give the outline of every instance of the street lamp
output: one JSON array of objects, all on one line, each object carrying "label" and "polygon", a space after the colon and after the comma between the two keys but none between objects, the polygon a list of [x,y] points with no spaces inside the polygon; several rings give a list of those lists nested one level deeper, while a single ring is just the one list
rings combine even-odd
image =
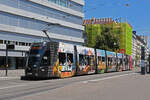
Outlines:
[{"label": "street lamp", "polygon": [[44,33],[45,33],[45,34],[49,40],[50,42],[51,40],[51,39],[47,33],[48,30],[46,28],[50,26],[60,26],[60,24],[58,23],[51,23],[47,24],[47,27],[41,31]]},{"label": "street lamp", "polygon": [[114,47],[113,48],[116,53],[116,43],[115,41],[113,45]]}]

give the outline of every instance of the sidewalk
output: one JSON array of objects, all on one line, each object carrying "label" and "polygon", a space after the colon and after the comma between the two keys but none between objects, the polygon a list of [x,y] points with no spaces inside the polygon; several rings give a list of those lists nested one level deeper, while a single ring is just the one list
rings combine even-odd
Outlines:
[{"label": "sidewalk", "polygon": [[13,78],[20,78],[20,76],[24,76],[25,74],[24,69],[19,69],[15,70],[8,70],[7,75],[6,77],[6,70],[0,70],[0,79],[4,79]]}]

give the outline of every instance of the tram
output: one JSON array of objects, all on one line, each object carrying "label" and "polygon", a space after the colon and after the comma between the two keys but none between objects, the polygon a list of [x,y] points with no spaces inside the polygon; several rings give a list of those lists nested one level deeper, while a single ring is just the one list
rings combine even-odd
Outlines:
[{"label": "tram", "polygon": [[62,78],[71,77],[77,75],[97,74],[95,73],[101,74],[107,72],[129,70],[128,63],[129,60],[128,59],[129,57],[122,54],[116,53],[114,52],[97,49],[87,47],[76,45],[69,44],[61,42],[41,42],[37,43],[33,43],[30,48],[26,63],[25,70],[25,77],[47,78],[55,78],[53,77]]}]

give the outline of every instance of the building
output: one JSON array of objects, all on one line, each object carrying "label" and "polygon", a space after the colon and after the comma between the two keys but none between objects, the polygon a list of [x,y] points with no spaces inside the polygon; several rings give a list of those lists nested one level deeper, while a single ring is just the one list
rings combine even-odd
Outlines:
[{"label": "building", "polygon": [[148,60],[149,51],[148,44],[148,36],[143,35],[139,35],[142,40],[143,40],[144,44],[143,44],[145,48],[145,60]]},{"label": "building", "polygon": [[135,66],[140,66],[141,64],[141,48],[142,46],[145,47],[145,61],[149,60],[148,59],[149,54],[148,43],[148,37],[146,36],[139,35],[135,35],[136,37],[136,49],[135,62]]},{"label": "building", "polygon": [[132,36],[132,53],[133,65],[135,66],[136,53],[137,42],[137,38],[135,33],[133,33]]},{"label": "building", "polygon": [[108,26],[113,29],[113,33],[115,34],[119,34],[120,36],[120,50],[119,48],[118,52],[123,53],[128,55],[132,55],[132,27],[129,23],[125,22],[116,22],[118,21],[111,19],[113,18],[105,18],[97,19],[93,18],[91,19],[87,19],[83,21],[83,25],[85,26],[85,30],[87,34],[88,38],[85,38],[89,40],[88,41],[86,40],[88,45],[92,47],[94,44],[95,46],[95,43],[96,35],[101,33],[103,28],[103,27]]},{"label": "building", "polygon": [[121,23],[121,28],[120,41],[120,52],[124,53],[131,56],[132,54],[132,26],[127,22],[122,23],[124,22]]},{"label": "building", "polygon": [[4,68],[5,66],[5,58],[6,54],[5,51],[6,47],[6,43],[11,44],[15,44],[15,49],[11,51],[8,52],[9,60],[9,68],[11,69],[22,68],[23,64],[23,57],[25,56],[25,52],[29,50],[29,46],[34,42],[45,41],[43,40],[48,40],[46,36],[42,31],[43,29],[47,29],[50,38],[54,41],[58,41],[75,44],[81,45],[84,41],[82,38],[82,33],[84,29],[82,25],[82,20],[84,16],[83,12],[82,12],[84,4],[84,0],[0,0],[0,69]]},{"label": "building", "polygon": [[84,35],[85,45],[86,43],[89,47],[93,47],[94,46],[96,42],[95,43],[96,37],[97,34],[101,34],[101,33],[103,29],[103,27],[110,25],[108,26],[112,27],[113,23],[114,22],[112,18],[103,18],[99,19],[93,18],[91,19],[89,19],[83,20],[83,26],[85,26],[85,31],[86,35]]}]

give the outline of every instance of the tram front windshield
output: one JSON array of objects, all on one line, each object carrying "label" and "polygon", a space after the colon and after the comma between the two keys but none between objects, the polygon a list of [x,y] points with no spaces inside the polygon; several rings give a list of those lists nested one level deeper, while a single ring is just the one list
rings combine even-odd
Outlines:
[{"label": "tram front windshield", "polygon": [[28,67],[38,67],[40,62],[40,58],[43,54],[45,50],[45,47],[40,44],[34,44],[36,45],[33,44],[29,53],[28,61],[28,65],[27,63]]}]

